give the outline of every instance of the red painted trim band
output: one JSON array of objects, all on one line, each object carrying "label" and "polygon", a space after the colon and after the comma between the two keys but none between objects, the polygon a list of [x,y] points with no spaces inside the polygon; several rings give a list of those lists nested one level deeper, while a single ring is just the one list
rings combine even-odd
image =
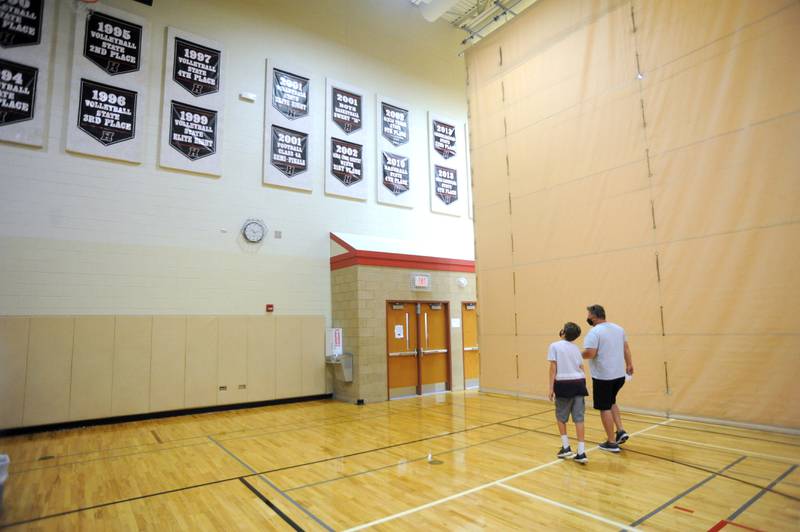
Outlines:
[{"label": "red painted trim band", "polygon": [[455,259],[394,253],[357,250],[331,233],[331,239],[346,248],[347,252],[330,258],[331,271],[357,265],[400,268],[409,269],[475,273],[475,264],[474,260]]}]

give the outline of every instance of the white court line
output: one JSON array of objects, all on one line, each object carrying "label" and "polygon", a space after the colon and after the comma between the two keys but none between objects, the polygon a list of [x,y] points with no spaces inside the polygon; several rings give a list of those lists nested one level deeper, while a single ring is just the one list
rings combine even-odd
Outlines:
[{"label": "white court line", "polygon": [[651,438],[686,443],[691,445],[717,449],[738,453],[751,457],[758,457],[770,459],[791,464],[795,464],[799,461],[788,457],[787,457],[762,453],[735,448],[682,439],[652,434],[647,436]]},{"label": "white court line", "polygon": [[[425,504],[388,516],[360,525],[348,529],[344,532],[353,532],[374,526],[421,511],[488,488],[551,466],[556,464],[566,462],[562,459],[555,460],[503,478],[483,484]],[[631,434],[631,436],[638,435],[672,422],[674,419],[668,419]],[[588,452],[598,449],[597,445],[585,451]]]},{"label": "white court line", "polygon": [[518,488],[501,483],[499,483],[498,486],[545,503],[550,504],[569,511],[588,517],[592,518],[615,527],[622,530],[632,531],[637,530],[623,523],[612,520],[575,507],[558,502]]}]

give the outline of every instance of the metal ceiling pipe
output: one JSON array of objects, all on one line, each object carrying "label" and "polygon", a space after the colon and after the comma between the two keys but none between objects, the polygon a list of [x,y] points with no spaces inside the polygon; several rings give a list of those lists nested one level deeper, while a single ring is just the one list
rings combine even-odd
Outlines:
[{"label": "metal ceiling pipe", "polygon": [[426,3],[421,3],[419,6],[421,12],[424,18],[429,22],[434,22],[438,19],[459,2],[459,0],[430,0]]}]

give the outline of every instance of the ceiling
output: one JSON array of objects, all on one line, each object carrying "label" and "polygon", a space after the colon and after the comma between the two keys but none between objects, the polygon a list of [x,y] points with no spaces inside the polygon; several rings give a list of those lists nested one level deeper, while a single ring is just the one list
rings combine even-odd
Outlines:
[{"label": "ceiling", "polygon": [[537,0],[410,0],[412,4],[419,7],[426,19],[432,22],[436,20],[443,20],[464,31],[463,46],[470,46],[500,27],[529,6]]}]

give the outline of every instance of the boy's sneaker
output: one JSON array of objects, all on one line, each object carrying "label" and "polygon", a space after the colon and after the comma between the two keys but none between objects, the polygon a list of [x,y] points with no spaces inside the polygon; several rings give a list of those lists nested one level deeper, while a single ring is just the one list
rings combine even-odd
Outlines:
[{"label": "boy's sneaker", "polygon": [[616,442],[619,446],[620,445],[626,442],[629,438],[629,437],[628,433],[623,430],[619,431],[617,431],[616,436]]},{"label": "boy's sneaker", "polygon": [[599,449],[606,451],[615,453],[619,453],[620,451],[619,445],[615,443],[607,442],[603,442],[598,445]]},{"label": "boy's sneaker", "polygon": [[569,446],[565,448],[563,446],[558,452],[558,458],[568,458],[570,457],[574,454]]},{"label": "boy's sneaker", "polygon": [[582,464],[584,464],[588,463],[588,459],[585,453],[586,452],[582,453],[581,453],[574,456],[573,460]]}]

